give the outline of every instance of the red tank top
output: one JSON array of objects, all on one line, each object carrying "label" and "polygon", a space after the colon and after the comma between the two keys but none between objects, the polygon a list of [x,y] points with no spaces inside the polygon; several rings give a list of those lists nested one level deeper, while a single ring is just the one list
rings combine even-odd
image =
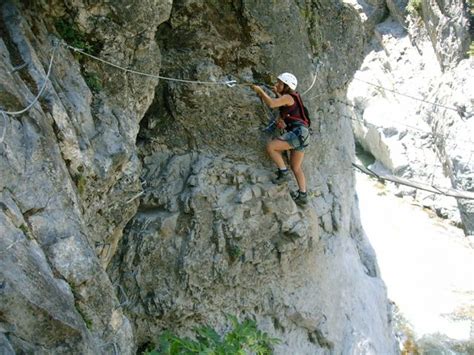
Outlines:
[{"label": "red tank top", "polygon": [[290,94],[295,102],[290,106],[283,106],[279,108],[280,116],[284,119],[285,123],[290,130],[292,126],[299,125],[303,124],[305,126],[309,126],[309,123],[305,115],[303,110],[301,98],[299,93],[290,93]]}]

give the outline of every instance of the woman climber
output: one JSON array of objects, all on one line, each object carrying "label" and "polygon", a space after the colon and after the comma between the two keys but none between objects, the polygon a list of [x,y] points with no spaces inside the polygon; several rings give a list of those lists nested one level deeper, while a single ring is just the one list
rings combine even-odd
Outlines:
[{"label": "woman climber", "polygon": [[292,73],[283,73],[278,76],[277,82],[273,88],[276,98],[272,98],[260,87],[256,85],[252,85],[251,87],[269,108],[279,108],[280,115],[277,121],[277,127],[287,131],[279,137],[274,139],[267,144],[267,152],[278,167],[277,176],[272,181],[277,184],[281,184],[289,180],[289,172],[282,156],[282,152],[290,150],[290,165],[298,184],[299,190],[291,194],[296,203],[302,205],[307,203],[306,181],[302,167],[305,147],[309,144],[309,129],[310,121],[305,112],[303,104],[300,96],[295,90],[297,86],[297,79]]}]

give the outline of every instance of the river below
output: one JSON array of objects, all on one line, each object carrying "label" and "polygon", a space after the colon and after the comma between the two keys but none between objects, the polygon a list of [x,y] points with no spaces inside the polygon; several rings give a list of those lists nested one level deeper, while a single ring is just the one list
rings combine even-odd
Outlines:
[{"label": "river below", "polygon": [[406,199],[395,197],[379,182],[361,173],[356,173],[358,198],[363,227],[376,253],[381,275],[387,287],[388,296],[397,311],[395,315],[395,327],[402,342],[413,340],[415,350],[407,353],[436,354],[474,354],[474,248],[462,231]]}]

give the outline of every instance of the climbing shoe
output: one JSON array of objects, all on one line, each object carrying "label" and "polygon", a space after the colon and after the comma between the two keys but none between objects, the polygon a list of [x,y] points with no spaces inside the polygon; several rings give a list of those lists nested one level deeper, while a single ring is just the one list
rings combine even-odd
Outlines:
[{"label": "climbing shoe", "polygon": [[301,192],[299,191],[300,190],[289,193],[295,202],[297,204],[303,206],[301,205],[306,205],[308,201],[308,196],[306,192],[305,193]]},{"label": "climbing shoe", "polygon": [[272,182],[279,185],[289,181],[290,179],[289,169],[283,170],[281,170],[279,169],[276,174],[277,174],[276,178],[272,179]]}]

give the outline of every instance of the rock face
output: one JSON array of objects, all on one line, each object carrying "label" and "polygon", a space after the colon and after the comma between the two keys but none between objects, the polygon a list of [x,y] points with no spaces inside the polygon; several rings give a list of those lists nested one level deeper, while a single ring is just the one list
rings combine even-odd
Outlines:
[{"label": "rock face", "polygon": [[[376,169],[387,169],[394,174],[430,185],[473,192],[472,179],[474,169],[472,131],[472,107],[474,88],[472,79],[473,59],[466,59],[469,30],[467,15],[460,1],[451,4],[422,2],[419,14],[408,15],[402,23],[398,12],[392,12],[391,16],[375,27],[370,49],[348,90],[348,99],[340,103],[352,120],[356,137],[363,147],[374,155],[377,160]],[[454,223],[463,227],[467,236],[473,234],[472,201],[440,196],[404,187],[396,190],[398,194],[412,196],[422,205],[433,209],[440,216],[451,219]]]},{"label": "rock face", "polygon": [[[307,93],[308,103],[319,108],[318,123],[305,163],[306,172],[316,196],[308,209],[296,208],[285,187],[275,187],[270,181],[272,167],[263,153],[266,137],[259,129],[267,118],[249,87],[197,86],[162,81],[157,91],[156,100],[143,121],[139,145],[144,167],[144,194],[137,214],[128,226],[120,250],[109,269],[113,279],[119,281],[131,301],[127,313],[137,326],[136,333],[139,344],[153,340],[150,336],[167,327],[184,333],[203,321],[221,328],[225,323],[224,313],[255,317],[263,328],[284,341],[277,349],[277,353],[370,352],[392,353],[394,349],[388,328],[387,310],[373,252],[365,240],[357,218],[357,208],[353,193],[354,185],[351,162],[353,156],[352,137],[349,121],[339,118],[334,108],[317,95],[337,88],[354,68],[355,63],[336,60],[337,53],[353,48],[360,53],[363,43],[354,43],[330,21],[308,9],[298,9],[295,4],[270,9],[247,1],[240,6],[212,3],[184,2],[171,13],[170,20],[159,28],[158,35],[162,50],[164,75],[168,77],[192,77],[199,80],[233,78],[240,82],[269,80],[274,74],[291,68],[302,80],[301,86],[306,89],[311,83],[311,40],[305,27],[307,21],[314,24],[310,33],[323,38],[315,44],[324,54],[314,91]],[[362,29],[350,7],[333,8],[325,6],[326,17],[339,20],[352,32]],[[374,301],[381,313],[368,323],[364,318]],[[189,20],[193,13],[200,13],[195,23]],[[329,88],[324,77],[336,79]],[[322,28],[332,37],[325,39]],[[293,21],[286,21],[291,12]]]},{"label": "rock face", "polygon": [[[95,4],[79,1],[18,5],[6,0],[0,6],[0,104],[5,111],[19,111],[33,100],[44,80],[52,53],[53,63],[44,95],[26,114],[2,116],[5,135],[0,145],[0,334],[2,352],[79,353],[133,353],[168,328],[184,335],[196,324],[208,323],[222,330],[225,326],[224,313],[257,319],[259,327],[282,339],[276,353],[395,353],[387,299],[374,254],[360,225],[351,163],[355,155],[350,119],[340,116],[332,97],[343,98],[347,82],[362,60],[364,26],[352,7],[341,3],[280,1],[276,7],[272,2],[171,1]],[[286,186],[276,187],[269,181],[273,168],[263,151],[268,136],[259,130],[268,117],[254,94],[246,85],[186,84],[126,73],[60,46],[53,49],[54,37],[123,67],[174,78],[218,82],[233,79],[239,82],[271,82],[280,71],[293,71],[300,80],[301,93],[314,84],[304,97],[314,117],[314,132],[304,165],[313,197],[307,209],[296,207]]]},{"label": "rock face", "polygon": [[437,1],[433,0],[423,0],[421,5],[423,23],[430,39],[441,67],[446,70],[455,68],[460,61],[465,57],[472,39],[469,30],[469,18],[467,13],[468,9],[464,2],[460,0]]},{"label": "rock face", "polygon": [[[150,18],[149,8],[133,9],[135,25],[130,14],[110,7],[94,7],[78,2],[66,6],[61,3],[19,9],[11,2],[5,1],[0,5],[1,17],[0,103],[5,111],[18,111],[31,102],[43,83],[52,53],[54,57],[50,78],[41,101],[25,114],[14,116],[3,116],[4,139],[1,145],[0,172],[1,290],[0,315],[1,329],[11,347],[18,352],[97,353],[115,351],[131,353],[135,348],[132,326],[118,306],[117,285],[113,285],[105,271],[126,223],[136,212],[137,203],[126,203],[140,188],[139,177],[140,165],[136,155],[135,140],[139,122],[153,98],[156,80],[148,79],[137,81],[119,72],[101,68],[83,58],[79,64],[71,52],[63,47],[52,50],[51,38],[58,35],[59,20],[66,22],[69,33],[77,41],[83,37],[98,45],[102,56],[116,56],[125,65],[132,64],[141,69],[149,71],[158,67],[152,59],[159,54],[152,32],[143,35],[143,21],[157,25],[169,14],[171,4],[150,2],[154,15]],[[102,91],[93,94],[87,84],[91,86],[91,78],[102,81]]]},{"label": "rock face", "polygon": [[[452,186],[458,190],[474,191],[474,162],[472,158],[474,154],[474,142],[472,138],[472,132],[474,132],[473,108],[474,96],[474,62],[472,58],[461,61],[452,71],[444,73],[434,84],[434,90],[430,96],[430,100],[447,104],[452,103],[458,108],[458,112],[451,110],[442,110],[438,113],[428,109],[424,104],[424,120],[429,122],[437,138],[436,145],[445,173],[449,178]],[[457,201],[465,234],[470,236],[474,236],[474,201],[463,199]]]}]

